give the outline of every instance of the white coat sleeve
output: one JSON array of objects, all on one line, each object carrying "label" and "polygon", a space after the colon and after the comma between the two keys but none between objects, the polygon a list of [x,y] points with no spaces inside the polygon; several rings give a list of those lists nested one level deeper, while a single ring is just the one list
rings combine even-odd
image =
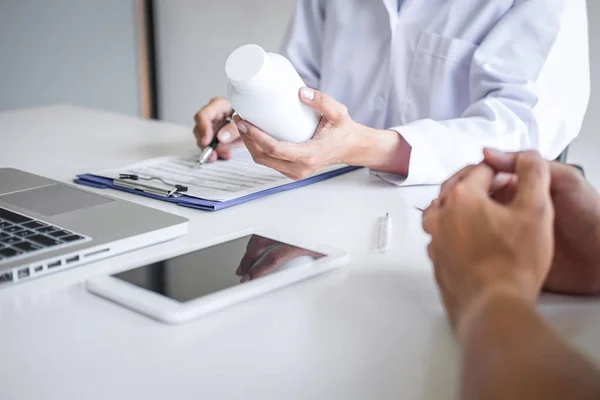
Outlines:
[{"label": "white coat sleeve", "polygon": [[297,0],[295,9],[292,20],[287,30],[286,35],[280,53],[290,60],[307,86],[318,90],[320,86],[321,67],[322,35],[325,10],[324,2],[327,0]]},{"label": "white coat sleeve", "polygon": [[494,27],[476,49],[470,70],[469,85],[471,104],[460,118],[440,121],[419,120],[393,128],[412,146],[408,177],[372,171],[389,182],[399,185],[439,184],[464,166],[481,161],[483,147],[491,147],[506,151],[536,149],[547,159],[555,159],[579,133],[588,104],[590,93],[590,80],[586,7],[585,0],[516,0],[514,6]]}]

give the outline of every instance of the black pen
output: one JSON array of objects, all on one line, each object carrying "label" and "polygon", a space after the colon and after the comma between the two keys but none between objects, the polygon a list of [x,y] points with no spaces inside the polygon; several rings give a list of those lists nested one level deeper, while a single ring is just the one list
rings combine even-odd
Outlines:
[{"label": "black pen", "polygon": [[194,168],[205,163],[208,160],[219,144],[218,136],[218,132],[224,127],[233,121],[233,117],[235,113],[233,110],[232,113],[224,120],[222,125],[216,130],[213,139],[210,144],[203,149],[198,159],[193,167]]}]

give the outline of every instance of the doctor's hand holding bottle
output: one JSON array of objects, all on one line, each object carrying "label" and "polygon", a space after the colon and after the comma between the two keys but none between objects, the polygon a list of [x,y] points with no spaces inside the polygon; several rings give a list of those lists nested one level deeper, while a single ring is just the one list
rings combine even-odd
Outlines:
[{"label": "doctor's hand holding bottle", "polygon": [[231,156],[231,146],[243,142],[250,152],[256,163],[270,167],[295,180],[302,179],[321,170],[329,165],[342,164],[365,167],[382,172],[387,172],[407,176],[411,149],[407,142],[395,131],[374,129],[357,123],[349,116],[347,108],[324,93],[303,86],[298,94],[303,103],[323,116],[312,139],[299,143],[279,141],[238,116],[234,116],[234,122],[215,132],[232,110],[232,106],[226,99],[214,98],[196,114],[194,133],[199,147],[207,146],[212,140],[214,135],[218,135],[220,144],[210,161],[215,161],[217,157],[228,160]]}]

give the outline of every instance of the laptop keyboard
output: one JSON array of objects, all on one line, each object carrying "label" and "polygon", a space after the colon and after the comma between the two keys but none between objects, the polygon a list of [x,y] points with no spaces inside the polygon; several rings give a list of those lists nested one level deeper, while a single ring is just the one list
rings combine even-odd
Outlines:
[{"label": "laptop keyboard", "polygon": [[67,244],[73,244],[85,240],[85,237],[55,225],[50,224],[16,213],[4,208],[0,207],[0,263],[11,259],[20,256]]}]

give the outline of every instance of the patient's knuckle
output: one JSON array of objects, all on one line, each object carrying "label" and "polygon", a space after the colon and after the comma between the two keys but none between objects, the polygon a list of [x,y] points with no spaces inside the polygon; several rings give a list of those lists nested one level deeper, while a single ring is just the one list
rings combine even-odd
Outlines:
[{"label": "patient's knuckle", "polygon": [[545,169],[547,166],[540,154],[536,151],[532,150],[529,150],[522,153],[520,157],[520,163],[532,172],[540,175],[544,173]]},{"label": "patient's knuckle", "polygon": [[428,234],[432,234],[433,232],[433,224],[432,217],[427,215],[425,215],[422,220],[422,227],[424,231]]},{"label": "patient's knuckle", "polygon": [[536,220],[541,217],[542,217],[550,212],[551,208],[545,198],[540,198],[534,200],[528,212],[530,213],[531,217]]},{"label": "patient's knuckle", "polygon": [[447,192],[452,185],[454,183],[449,180],[443,183],[440,188],[440,193],[442,193]]},{"label": "patient's knuckle", "polygon": [[536,176],[540,177],[544,174],[546,167],[544,163],[540,158],[536,157],[533,157],[526,159],[526,163],[531,172],[535,174]]},{"label": "patient's knuckle", "polygon": [[451,203],[457,203],[465,201],[469,197],[470,189],[467,184],[463,181],[457,183],[449,190],[448,201]]},{"label": "patient's knuckle", "polygon": [[541,156],[539,152],[535,150],[529,149],[531,150],[527,150],[522,153],[522,157],[528,160],[533,160],[533,161],[541,159]]}]

